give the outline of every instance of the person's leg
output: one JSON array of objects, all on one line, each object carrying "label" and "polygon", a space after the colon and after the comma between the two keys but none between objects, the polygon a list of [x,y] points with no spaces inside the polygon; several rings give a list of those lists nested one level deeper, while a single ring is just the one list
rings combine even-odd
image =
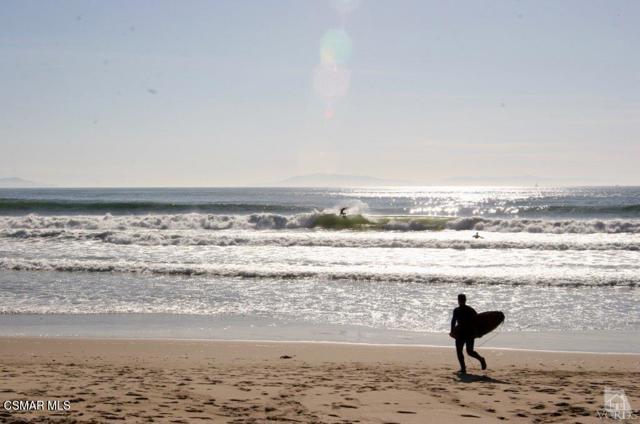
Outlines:
[{"label": "person's leg", "polygon": [[486,368],[486,362],[484,358],[477,353],[474,349],[474,340],[475,339],[471,338],[467,340],[466,341],[467,354],[472,357],[475,358],[480,361],[482,369],[485,370]]},{"label": "person's leg", "polygon": [[465,341],[464,339],[458,338],[460,339],[456,339],[456,351],[457,355],[460,365],[460,371],[464,373],[466,370],[465,362],[464,360],[463,349]]}]

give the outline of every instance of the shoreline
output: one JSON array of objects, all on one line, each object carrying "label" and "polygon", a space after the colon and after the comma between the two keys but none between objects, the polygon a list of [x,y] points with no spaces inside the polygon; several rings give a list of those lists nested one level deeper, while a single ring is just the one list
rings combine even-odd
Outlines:
[{"label": "shoreline", "polygon": [[[282,340],[260,339],[220,339],[198,338],[154,337],[119,337],[97,336],[49,336],[15,335],[10,336],[0,335],[0,342],[8,340],[49,340],[72,341],[106,341],[129,342],[176,342],[217,343],[236,343],[290,345],[327,345],[363,347],[422,349],[455,349],[453,339],[450,345],[415,344],[360,342],[323,340]],[[632,352],[598,351],[564,350],[520,348],[493,346],[476,346],[475,350],[483,350],[517,352],[533,352],[556,354],[605,355],[638,356],[640,361],[640,353]]]},{"label": "shoreline", "polygon": [[[269,341],[277,342],[350,343],[368,345],[429,346],[453,346],[453,342],[446,331],[441,332],[394,330],[351,325],[320,324],[247,315],[241,316],[178,315],[166,314],[130,314],[0,314],[0,337],[24,336],[121,339],[174,340]],[[476,341],[476,348],[497,348],[530,351],[617,353],[640,354],[640,331],[627,330],[613,331],[599,330],[579,331],[507,331],[499,329]]]},{"label": "shoreline", "polygon": [[17,412],[0,409],[0,422],[31,422],[75,420],[81,422],[112,420],[178,422],[262,422],[268,420],[285,420],[316,423],[361,422],[415,423],[432,422],[464,423],[475,417],[479,422],[565,422],[569,420],[585,423],[602,422],[596,414],[603,403],[604,387],[624,389],[633,407],[640,403],[640,355],[565,353],[480,348],[479,352],[488,359],[489,369],[481,372],[477,361],[467,357],[468,375],[455,375],[458,364],[452,347],[384,346],[344,343],[187,340],[100,339],[40,337],[0,337],[0,400],[69,400],[70,411]]}]

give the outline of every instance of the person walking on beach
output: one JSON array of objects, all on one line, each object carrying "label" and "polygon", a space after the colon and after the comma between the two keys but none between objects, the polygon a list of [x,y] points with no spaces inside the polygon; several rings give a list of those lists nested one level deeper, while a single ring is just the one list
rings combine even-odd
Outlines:
[{"label": "person walking on beach", "polygon": [[466,294],[458,294],[458,307],[454,309],[451,324],[451,329],[450,336],[455,338],[456,352],[460,365],[460,369],[459,373],[466,374],[466,367],[463,353],[463,349],[466,343],[466,350],[468,355],[479,360],[483,371],[487,368],[485,359],[474,350],[474,322],[476,318],[477,312],[472,308],[466,304]]}]

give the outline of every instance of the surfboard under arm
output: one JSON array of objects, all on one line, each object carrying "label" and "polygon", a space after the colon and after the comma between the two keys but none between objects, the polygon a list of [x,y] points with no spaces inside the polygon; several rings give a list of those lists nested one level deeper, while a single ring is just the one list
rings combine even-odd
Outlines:
[{"label": "surfboard under arm", "polygon": [[[488,311],[477,314],[474,325],[474,338],[480,338],[494,330],[501,324],[504,322],[505,317],[503,312],[499,311]],[[456,337],[458,332],[456,327],[453,332],[453,336]]]}]

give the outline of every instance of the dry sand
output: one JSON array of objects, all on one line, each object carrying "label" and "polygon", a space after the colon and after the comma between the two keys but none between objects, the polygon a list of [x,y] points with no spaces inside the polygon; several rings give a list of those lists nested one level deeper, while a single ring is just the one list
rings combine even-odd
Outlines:
[{"label": "dry sand", "polygon": [[71,410],[67,412],[7,412],[0,406],[0,422],[107,422],[117,420],[132,422],[196,422],[235,423],[277,421],[342,423],[346,422],[385,423],[598,422],[597,409],[602,407],[604,386],[625,389],[633,408],[640,406],[640,356],[480,349],[489,362],[489,371],[480,372],[477,362],[469,358],[467,365],[470,374],[462,378],[453,372],[458,368],[454,350],[449,348],[379,346],[308,343],[143,340],[100,340],[45,338],[0,338],[0,400],[71,400]]}]

